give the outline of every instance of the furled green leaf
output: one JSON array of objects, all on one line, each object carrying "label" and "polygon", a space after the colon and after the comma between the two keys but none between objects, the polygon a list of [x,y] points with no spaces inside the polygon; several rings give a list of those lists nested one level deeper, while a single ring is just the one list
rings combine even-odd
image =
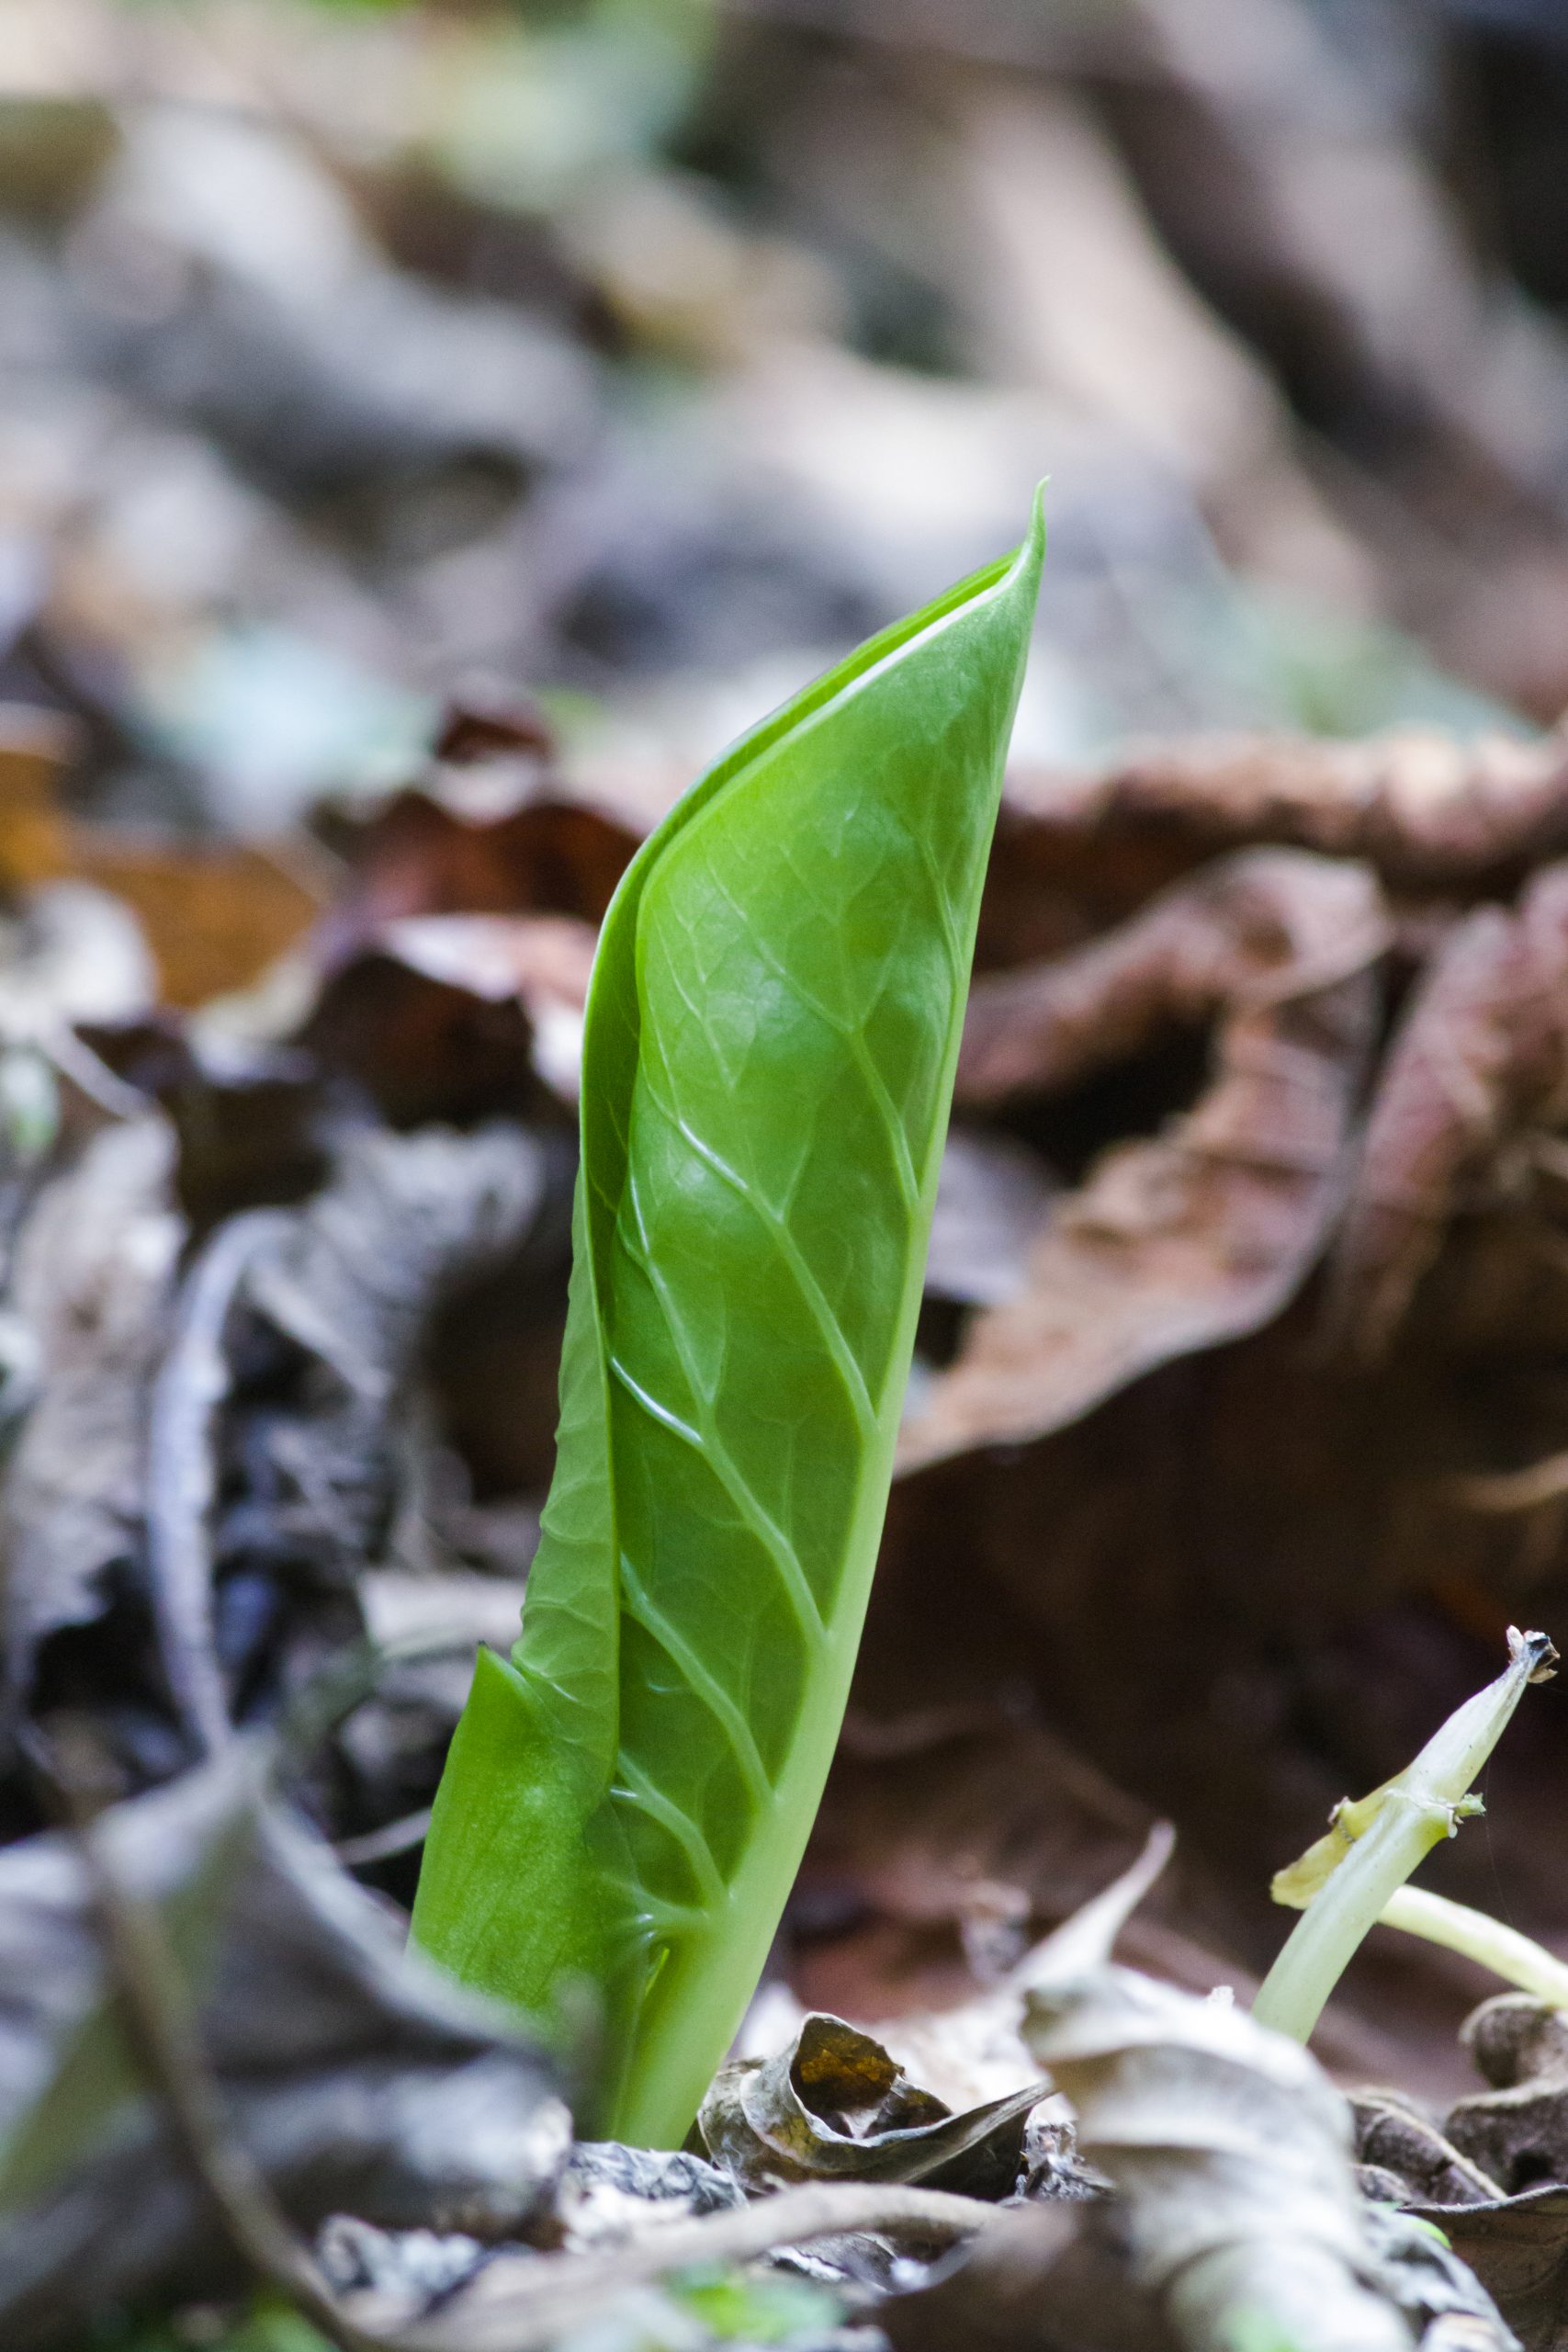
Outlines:
[{"label": "furled green leaf", "polygon": [[634,860],[605,921],[586,1016],[580,1184],[557,1471],[513,1663],[484,1653],[437,1802],[413,1924],[425,1948],[458,1974],[538,2012],[557,2008],[575,1977],[598,1987],[607,2006],[599,2126],[656,2144],[681,2140],[752,1989],[807,1839],[841,1718],[886,1506],[988,845],[1037,589],[1043,537],[1038,509],[1026,544],[868,644],[739,742],[692,789]]}]

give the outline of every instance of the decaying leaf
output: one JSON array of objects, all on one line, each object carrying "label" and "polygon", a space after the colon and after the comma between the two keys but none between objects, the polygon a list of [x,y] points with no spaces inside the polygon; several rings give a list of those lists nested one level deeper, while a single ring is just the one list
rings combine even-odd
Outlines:
[{"label": "decaying leaf", "polygon": [[[803,1930],[795,1957],[795,1985],[809,2004],[870,2018],[908,2071],[955,2107],[969,2107],[1020,2085],[1030,2065],[1013,2027],[998,2030],[964,1998],[976,1984],[1000,1991],[1040,1926],[1063,1917],[1135,1848],[1148,1816],[1041,1724],[1010,1714],[990,1700],[963,1703],[957,1694],[986,1671],[962,1657],[956,1636],[942,1658],[946,1703],[896,1714],[851,1713],[805,1868],[796,1905]],[[811,1934],[814,1914],[838,1918],[837,1932]]]},{"label": "decaying leaf", "polygon": [[252,986],[273,962],[301,941],[322,913],[329,878],[298,842],[273,845],[214,844],[172,847],[131,834],[82,829],[73,844],[76,869],[136,912],[155,962],[163,1003],[177,1007],[197,1007],[217,995]]},{"label": "decaying leaf", "polygon": [[72,722],[54,713],[8,701],[0,704],[0,886],[7,896],[62,876],[71,867],[68,831],[57,792],[62,775],[77,744]]},{"label": "decaying leaf", "polygon": [[[437,1311],[463,1286],[494,1273],[524,1242],[547,1196],[547,1165],[536,1140],[522,1129],[497,1122],[465,1135],[433,1129],[407,1136],[355,1129],[341,1140],[331,1182],[296,1212],[270,1215],[261,1246],[247,1259],[226,1346],[237,1376],[220,1427],[209,1438],[218,1460],[219,1495],[206,1535],[209,1576],[217,1577],[216,1630],[225,1677],[243,1704],[276,1668],[278,1595],[354,1613],[353,1591],[367,1562],[384,1558],[423,1460],[413,1405],[420,1350]],[[299,1665],[283,1667],[284,1682],[298,1678]],[[186,1493],[205,1520],[195,1485]]]},{"label": "decaying leaf", "polygon": [[1506,1187],[1499,1155],[1534,1123],[1557,1124],[1568,1056],[1562,1001],[1568,980],[1568,865],[1547,867],[1530,883],[1515,913],[1486,906],[1470,914],[1437,950],[1387,1056],[1369,1123],[1354,1191],[1336,1243],[1332,1268],[1339,1326],[1349,1345],[1365,1359],[1385,1351],[1461,1204],[1486,1177]]},{"label": "decaying leaf", "polygon": [[1073,775],[1015,774],[1009,781],[1008,805],[1034,828],[1056,836],[1114,839],[1138,834],[1179,844],[1191,859],[1239,842],[1269,842],[1365,860],[1401,883],[1461,885],[1560,854],[1568,843],[1568,736],[1561,728],[1531,742],[1496,734],[1462,741],[1437,729],[1400,728],[1354,742],[1282,734],[1204,737],[1131,745],[1102,767]]},{"label": "decaying leaf", "polygon": [[184,1226],[173,1199],[175,1143],[164,1119],[151,1113],[98,1133],[75,1165],[44,1190],[19,1240],[12,1305],[35,1347],[37,1396],[6,1473],[3,1499],[6,1556],[4,1605],[7,1682],[15,1696],[28,1685],[40,1645],[62,1628],[92,1623],[110,1605],[116,1575],[125,1576],[140,1554],[143,1509],[142,1470],[150,1380],[165,1339]]},{"label": "decaying leaf", "polygon": [[[1376,2260],[1353,2174],[1351,2120],[1347,2104],[1304,2051],[1220,2000],[1202,2001],[1092,1957],[1079,1936],[1035,1973],[1025,2039],[1076,2109],[1081,2149],[1116,2188],[1118,2227],[1136,2282],[1156,2298],[1188,2352],[1214,2352],[1247,2341],[1288,2343],[1299,2352],[1407,2352],[1414,2332],[1376,2279]],[[1118,1924],[1112,1908],[1099,1939],[1103,1950]]]},{"label": "decaying leaf", "polygon": [[592,926],[570,917],[463,914],[406,917],[384,926],[373,937],[372,949],[427,977],[488,1003],[521,1002],[529,1019],[534,1068],[547,1085],[567,1100],[577,1099],[584,1009],[598,935]]},{"label": "decaying leaf", "polygon": [[389,920],[413,915],[481,912],[502,915],[557,913],[597,924],[638,842],[636,833],[603,809],[562,792],[548,777],[548,736],[531,745],[476,741],[459,757],[463,736],[449,725],[425,786],[394,795],[360,820],[345,814],[325,827],[330,843],[348,863],[354,885],[333,921],[330,936],[344,944]]},{"label": "decaying leaf", "polygon": [[555,2188],[552,2204],[531,2222],[530,2242],[569,2253],[605,2251],[639,2241],[706,2214],[737,2209],[746,2201],[742,2187],[728,2172],[692,2153],[637,2150],[616,2143],[577,2142]]},{"label": "decaying leaf", "polygon": [[[244,987],[303,935],[319,916],[328,891],[327,864],[299,840],[267,845],[174,842],[132,829],[73,822],[62,804],[61,788],[78,730],[51,712],[0,706],[0,885],[7,895],[27,889],[49,892],[62,883],[114,904],[119,920],[144,939],[143,974],[166,1003],[192,1007],[222,991]],[[84,1017],[112,1018],[121,1006],[84,1008]]]},{"label": "decaying leaf", "polygon": [[903,2074],[879,2042],[834,2017],[808,2016],[788,2048],[769,2059],[739,2061],[721,2069],[701,2107],[697,2129],[709,2155],[752,2193],[816,2178],[919,2182],[983,2196],[1002,2197],[1013,2188],[1020,2171],[1025,2119],[1044,2094],[1037,2080],[958,2116]]},{"label": "decaying leaf", "polygon": [[1423,2205],[1467,2205],[1495,2201],[1503,2193],[1494,2179],[1450,2142],[1437,2125],[1414,2103],[1394,2091],[1367,2090],[1352,2096],[1358,2156],[1364,2175],[1370,2167],[1386,2183],[1392,2181],[1402,2202]]},{"label": "decaying leaf", "polygon": [[1026,1288],[1030,1250],[1045,1223],[1055,1191],[1037,1156],[1009,1138],[973,1128],[953,1127],[946,1140],[935,1205],[926,1273],[926,1295],[980,1306],[998,1306]]},{"label": "decaying leaf", "polygon": [[1032,1439],[1061,1427],[1155,1365],[1255,1329],[1279,1311],[1314,1261],[1338,1202],[1356,1091],[1376,1012],[1375,966],[1388,941],[1380,893],[1368,870],[1286,851],[1256,852],[1214,865],[1095,944],[1040,967],[982,979],[974,989],[960,1066],[957,1099],[970,1106],[1058,1090],[1137,1049],[1168,1023],[1215,1019],[1214,1075],[1201,1102],[1159,1138],[1120,1145],[1103,1156],[1085,1186],[1057,1202],[1032,1254],[1022,1295],[975,1318],[953,1367],[932,1382],[903,1430],[899,1460],[906,1470],[978,1445]]},{"label": "decaying leaf", "polygon": [[274,1329],[332,1367],[345,1388],[371,1401],[387,1398],[408,1374],[422,1322],[450,1284],[492,1267],[517,1245],[539,1206],[545,1174],[538,1148],[525,1132],[498,1123],[466,1136],[435,1130],[404,1137],[361,1130],[345,1137],[333,1182],[302,1208],[248,1278],[250,1297]]},{"label": "decaying leaf", "polygon": [[1450,2110],[1443,2128],[1447,2136],[1464,2156],[1511,2194],[1546,2183],[1568,2184],[1568,2015],[1528,1995],[1509,1992],[1484,2002],[1466,2022],[1461,2037],[1490,2088],[1460,2099]]},{"label": "decaying leaf", "polygon": [[1553,2186],[1527,2191],[1495,2203],[1416,2205],[1412,2217],[1440,2230],[1454,2253],[1470,2269],[1496,2303],[1528,2352],[1564,2352],[1568,2333],[1568,2189]]},{"label": "decaying leaf", "polygon": [[[311,2228],[340,2207],[388,2226],[443,2222],[487,2236],[515,2229],[550,2188],[565,2155],[568,2124],[544,2061],[501,2019],[405,1953],[396,1924],[335,1866],[326,1849],[260,1794],[256,1758],[242,1746],[220,1762],[105,1815],[98,1832],[128,1892],[155,1905],[189,1973],[204,2044],[231,2125],[298,2224]],[[96,2308],[130,2296],[231,2289],[240,2268],[169,2136],[158,2098],[126,2049],[79,1853],[52,1834],[11,1847],[0,1861],[0,2324],[17,2349],[78,2335]]]},{"label": "decaying leaf", "polygon": [[[953,2244],[998,2225],[998,2208],[944,2191],[899,2184],[816,2182],[672,2225],[660,2222],[625,2246],[541,2265],[536,2256],[502,2248],[427,2326],[416,2331],[408,2352],[564,2352],[564,2346],[604,2346],[626,2352],[705,2352],[711,2341],[791,2341],[766,2327],[767,2294],[749,2294],[755,2279],[729,2267],[770,2257],[807,2275],[843,2282],[858,2305],[866,2304],[865,2288],[883,2289],[898,2261],[927,2263]],[[707,2289],[716,2318],[729,2305],[738,2324],[709,2331],[690,2323],[702,2315]],[[672,2320],[669,2301],[645,2292],[659,2282],[685,2316]],[[818,2298],[815,2313],[818,2326],[840,2308]],[[809,2328],[807,2342],[825,2352],[828,2346]]]},{"label": "decaying leaf", "polygon": [[1023,2206],[1005,2213],[978,2244],[951,2255],[928,2283],[888,2298],[876,2311],[877,2324],[899,2352],[948,2352],[961,2344],[964,2352],[1042,2352],[1042,2347],[1070,2347],[1070,2352],[1178,2352],[1179,2340],[1151,2297],[1134,2286],[1100,2232],[1083,2228],[1083,2208],[1055,2203]]}]

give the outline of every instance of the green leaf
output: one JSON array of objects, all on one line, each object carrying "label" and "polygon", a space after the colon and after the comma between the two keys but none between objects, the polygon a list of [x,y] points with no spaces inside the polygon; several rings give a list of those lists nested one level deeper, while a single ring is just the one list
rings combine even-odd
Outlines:
[{"label": "green leaf", "polygon": [[605,921],[587,1012],[573,1287],[563,1364],[558,1466],[513,1663],[483,1654],[435,1808],[413,1922],[417,1939],[454,1973],[540,2014],[558,2009],[577,1978],[607,2005],[598,2128],[654,2144],[679,2144],[753,1988],[808,1835],[841,1719],[886,1508],[984,875],[1038,584],[1043,530],[1038,507],[1026,544],[868,644],[737,744],[695,785],[634,860]]}]

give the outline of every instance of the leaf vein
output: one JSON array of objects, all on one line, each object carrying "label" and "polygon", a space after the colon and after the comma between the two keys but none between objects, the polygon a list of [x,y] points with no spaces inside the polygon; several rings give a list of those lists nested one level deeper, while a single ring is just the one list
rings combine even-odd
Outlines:
[{"label": "leaf vein", "polygon": [[637,1385],[612,1356],[611,1362],[632,1394],[650,1414],[696,1447],[773,1565],[792,1605],[800,1634],[809,1647],[818,1648],[825,1638],[825,1623],[795,1545],[761,1502],[714,1424],[712,1401],[705,1394],[648,1236],[636,1181],[628,1182],[627,1195],[638,1234],[636,1248],[624,1234],[623,1244],[644,1273],[658,1298],[674,1352],[698,1407],[698,1422],[694,1429],[660,1406]]},{"label": "leaf vein", "polygon": [[622,1555],[623,1598],[629,1612],[670,1658],[726,1735],[744,1782],[760,1810],[771,1807],[774,1792],[751,1729],[741,1708],[651,1598],[641,1577],[628,1556]]},{"label": "leaf vein", "polygon": [[623,1750],[617,1764],[624,1784],[613,1788],[612,1795],[632,1804],[664,1829],[687,1860],[704,1903],[711,1907],[720,1905],[726,1898],[726,1884],[706,1837],[692,1815],[660,1790],[639,1764]]},{"label": "leaf vein", "polygon": [[871,1437],[876,1429],[876,1416],[862,1369],[815,1272],[808,1264],[786,1221],[759,1190],[751,1185],[669,1103],[659,1104],[694,1151],[756,1213],[787,1265],[827,1351],[840,1374],[863,1439]]}]

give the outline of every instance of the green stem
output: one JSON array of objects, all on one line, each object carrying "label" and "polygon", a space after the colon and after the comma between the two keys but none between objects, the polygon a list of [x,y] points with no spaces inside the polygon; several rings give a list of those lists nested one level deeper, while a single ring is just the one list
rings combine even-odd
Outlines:
[{"label": "green stem", "polygon": [[1423,1889],[1405,1886],[1395,1891],[1381,1914],[1382,1922],[1470,1958],[1510,1984],[1557,2007],[1568,2008],[1568,1965],[1531,1939],[1481,1912]]},{"label": "green stem", "polygon": [[1509,1633],[1510,1664],[1504,1673],[1450,1717],[1404,1773],[1359,1806],[1343,1808],[1335,1824],[1347,1847],[1313,1897],[1258,1992],[1253,2013],[1260,2021],[1305,2043],[1346,1966],[1389,1902],[1434,1846],[1456,1833],[1459,1820],[1482,1809],[1468,1793],[1529,1682],[1550,1675],[1557,1655],[1544,1634]]}]

